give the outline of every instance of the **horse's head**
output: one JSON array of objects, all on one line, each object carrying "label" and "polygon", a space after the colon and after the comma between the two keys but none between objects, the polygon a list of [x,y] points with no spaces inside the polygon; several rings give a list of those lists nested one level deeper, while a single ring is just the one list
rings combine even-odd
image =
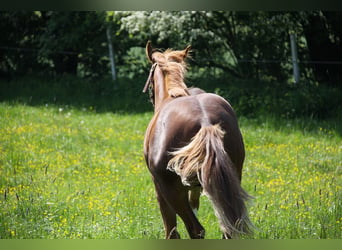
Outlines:
[{"label": "horse's head", "polygon": [[[187,91],[187,87],[184,82],[184,75],[186,71],[186,63],[185,61],[189,54],[191,47],[187,46],[184,50],[171,50],[169,49],[163,52],[159,50],[152,48],[150,41],[146,44],[146,54],[148,59],[152,64],[150,74],[145,86],[143,92],[146,92],[148,87],[151,86],[155,89],[154,83],[158,83],[165,86],[159,86],[166,90],[165,98],[170,97],[176,97],[190,95]],[[161,71],[162,74],[154,72]],[[160,79],[161,76],[164,79]]]},{"label": "horse's head", "polygon": [[189,55],[189,54],[191,47],[190,45],[188,46],[183,50],[171,50],[169,49],[164,52],[160,52],[160,50],[154,49],[152,48],[151,43],[149,40],[146,45],[146,53],[148,60],[152,63],[157,63],[162,65],[170,62],[182,64],[182,65],[186,67],[185,60]]}]

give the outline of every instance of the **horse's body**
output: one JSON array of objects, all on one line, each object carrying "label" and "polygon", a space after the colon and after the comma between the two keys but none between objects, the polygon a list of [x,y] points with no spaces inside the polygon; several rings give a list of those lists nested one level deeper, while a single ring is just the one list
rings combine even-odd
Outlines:
[{"label": "horse's body", "polygon": [[[230,238],[235,233],[248,231],[249,222],[244,201],[248,196],[242,189],[240,185],[242,167],[245,154],[243,141],[233,109],[228,102],[218,95],[206,93],[199,89],[187,89],[184,83],[176,84],[169,82],[171,72],[165,65],[169,61],[180,64],[184,62],[176,59],[176,52],[181,53],[180,59],[185,59],[187,51],[168,51],[163,54],[159,52],[152,52],[148,43],[147,53],[152,62],[156,63],[148,80],[148,84],[153,84],[153,102],[155,106],[155,113],[146,131],[144,146],[144,152],[146,161],[153,178],[166,232],[166,238],[180,238],[176,228],[176,213],[180,216],[184,222],[191,238],[204,238],[204,229],[196,217],[196,212],[199,207],[200,194],[202,189],[212,202],[225,238]],[[158,61],[164,55],[166,60]],[[168,53],[172,53],[172,57],[164,54]],[[172,84],[178,89],[170,88]]]}]

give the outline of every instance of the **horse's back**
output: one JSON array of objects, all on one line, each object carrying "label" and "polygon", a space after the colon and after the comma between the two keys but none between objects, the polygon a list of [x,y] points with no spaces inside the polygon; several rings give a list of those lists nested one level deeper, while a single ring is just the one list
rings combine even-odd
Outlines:
[{"label": "horse's back", "polygon": [[215,94],[207,93],[201,93],[192,96],[188,96],[174,99],[166,104],[163,108],[161,113],[165,114],[163,118],[174,122],[175,120],[182,126],[194,126],[200,124],[201,126],[205,126],[214,125],[219,123],[224,126],[224,124],[228,123],[231,130],[234,125],[237,125],[237,120],[234,112],[230,104],[223,98]]},{"label": "horse's back", "polygon": [[215,94],[207,93],[202,93],[196,95],[176,98],[168,102],[164,105],[156,122],[159,127],[159,130],[166,130],[175,135],[181,133],[183,134],[175,138],[185,138],[185,140],[189,140],[201,127],[219,124],[227,134],[237,138],[236,141],[242,140],[235,113],[230,104],[223,98]]}]

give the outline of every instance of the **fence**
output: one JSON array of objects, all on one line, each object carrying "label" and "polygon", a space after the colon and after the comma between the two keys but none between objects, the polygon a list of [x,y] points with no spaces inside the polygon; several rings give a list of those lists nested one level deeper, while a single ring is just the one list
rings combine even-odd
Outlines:
[{"label": "fence", "polygon": [[[291,48],[291,57],[288,61],[269,59],[235,59],[239,63],[267,64],[292,63],[293,67],[293,74],[294,82],[298,83],[300,79],[300,64],[323,65],[342,65],[342,61],[328,61],[324,60],[320,61],[314,60],[299,60],[298,58],[295,37],[290,36]],[[111,42],[108,43],[108,57],[110,62],[111,72],[112,79],[115,80],[117,76],[116,75],[116,67],[114,57],[114,50],[112,46],[109,46],[112,44],[111,37],[107,35],[107,39]],[[4,46],[0,46],[0,50],[7,51],[21,52],[28,53],[38,53],[40,50],[36,48],[24,48]],[[86,56],[88,55],[91,56],[98,55],[93,52],[87,52],[67,51],[61,50],[63,51],[54,51],[53,54],[76,55],[82,54]],[[206,61],[211,60],[207,58]],[[103,56],[102,54],[98,56]]]}]

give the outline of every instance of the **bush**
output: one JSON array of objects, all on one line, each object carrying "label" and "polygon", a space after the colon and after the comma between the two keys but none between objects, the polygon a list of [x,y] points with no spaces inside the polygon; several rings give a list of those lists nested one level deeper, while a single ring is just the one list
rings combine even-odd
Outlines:
[{"label": "bush", "polygon": [[64,76],[58,78],[52,79],[32,77],[28,77],[17,79],[13,81],[0,81],[0,101],[19,102],[28,105],[66,105],[78,108],[87,108],[92,107],[92,109],[98,112],[144,112],[152,109],[148,96],[142,93],[142,89],[146,80],[140,79],[126,79],[121,78],[116,81],[105,79],[97,81],[86,79],[82,79],[72,76]]},{"label": "bush", "polygon": [[219,79],[209,78],[198,80],[193,78],[190,85],[195,85],[204,89],[209,92],[214,92],[222,96],[230,102],[236,111],[241,115],[256,117],[260,115],[269,114],[280,116],[284,118],[292,118],[304,116],[323,119],[336,116],[341,116],[340,112],[341,108],[342,90],[337,87],[329,87],[326,85],[316,84],[305,82],[296,85],[269,81],[238,79]]}]

